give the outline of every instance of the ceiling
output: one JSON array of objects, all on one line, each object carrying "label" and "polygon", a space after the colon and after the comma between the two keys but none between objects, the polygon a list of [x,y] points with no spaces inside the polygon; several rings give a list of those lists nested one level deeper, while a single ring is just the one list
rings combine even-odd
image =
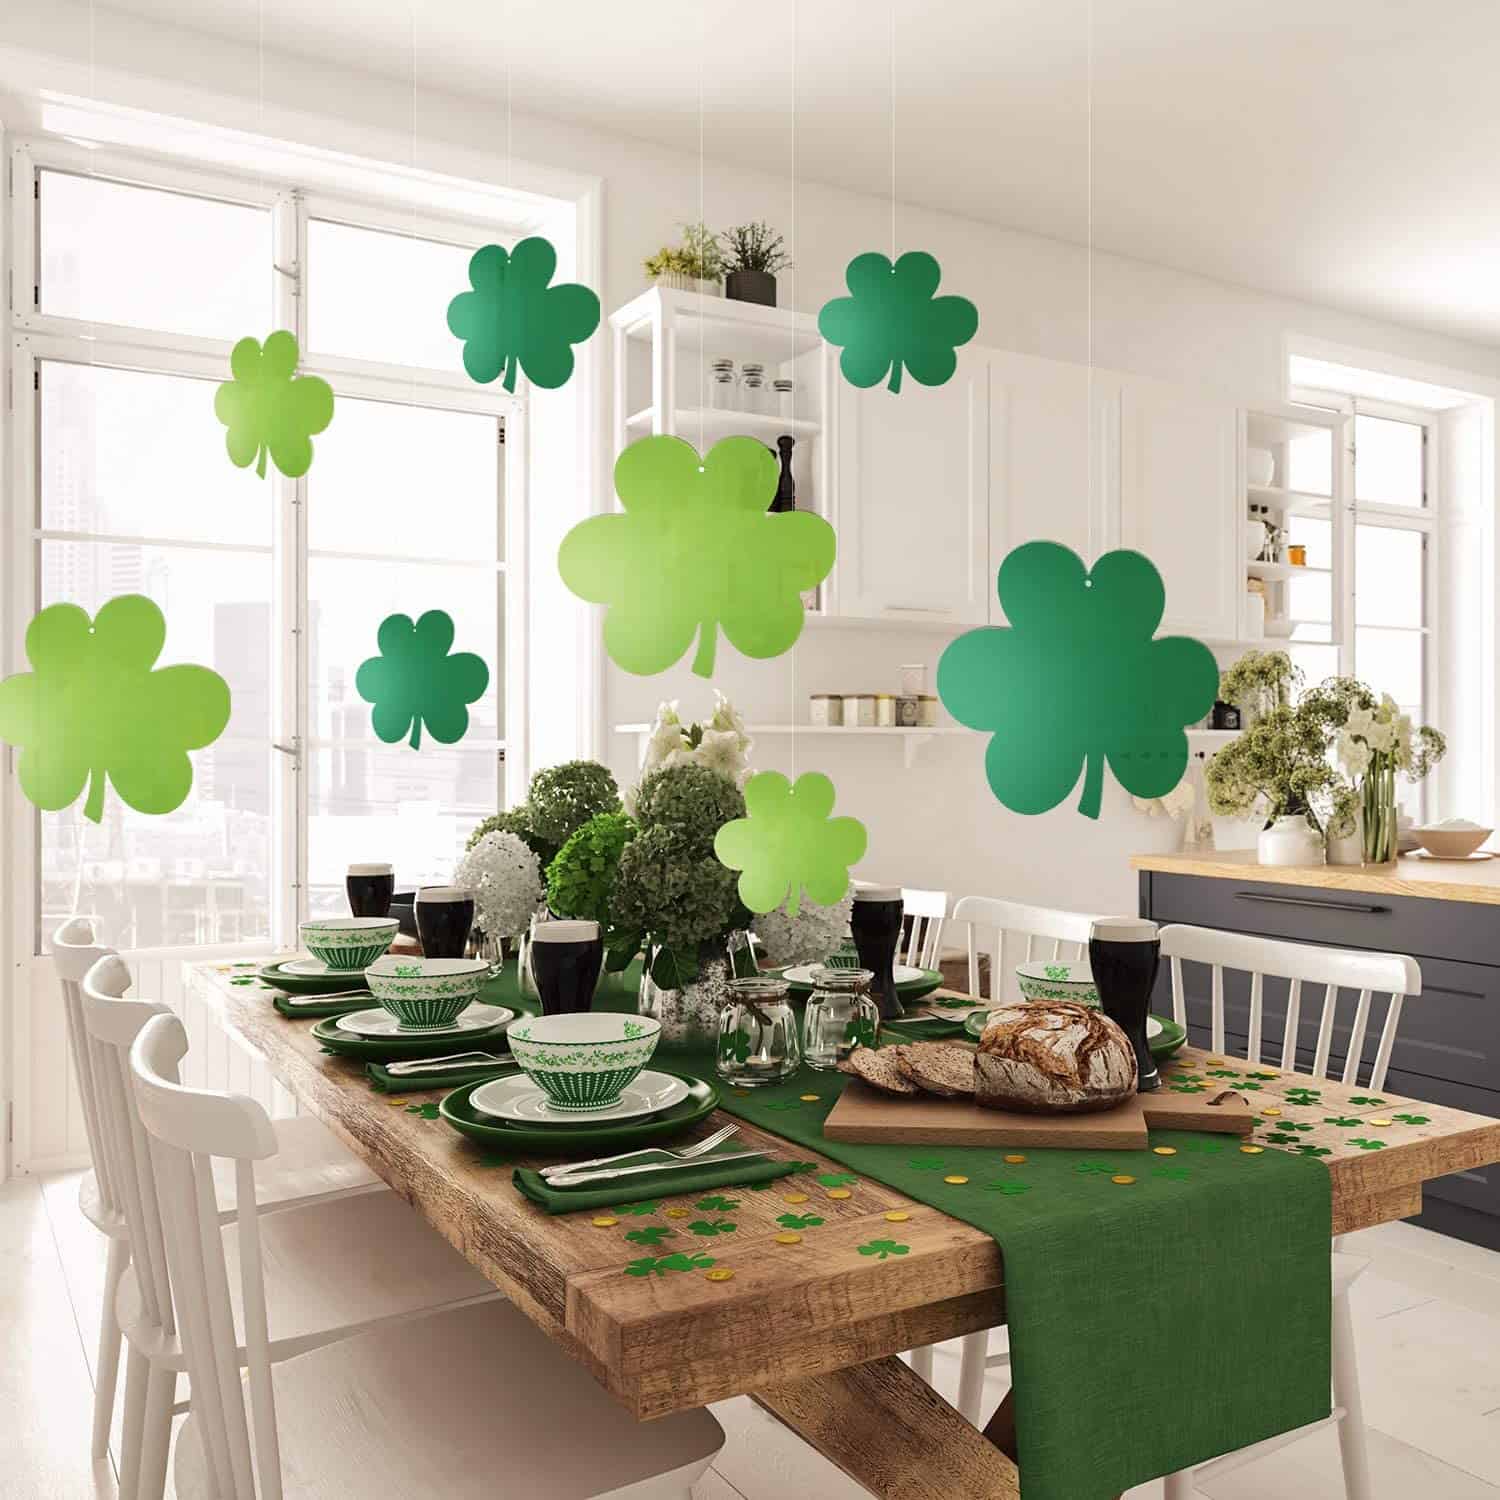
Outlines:
[{"label": "ceiling", "polygon": [[[1081,243],[1090,230],[1087,0],[480,0],[117,0],[115,9],[253,43],[261,25],[269,46],[405,80],[416,70],[417,88],[503,99],[508,68],[516,114],[552,116],[696,152],[700,75],[707,156],[786,173],[791,165],[794,78],[796,177],[884,195],[891,190],[891,20],[894,6],[897,185],[903,201]],[[1093,233],[1100,248],[1488,343],[1500,343],[1500,195],[1493,187],[1500,132],[1500,5],[1484,0],[1093,0]]]}]

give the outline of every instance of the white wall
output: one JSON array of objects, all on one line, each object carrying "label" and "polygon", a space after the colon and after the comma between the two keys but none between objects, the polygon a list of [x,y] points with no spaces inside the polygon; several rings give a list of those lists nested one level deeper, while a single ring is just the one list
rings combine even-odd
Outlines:
[{"label": "white wall", "polygon": [[[445,97],[423,81],[438,76],[438,60],[419,57],[414,111],[411,81],[380,80],[298,59],[269,58],[264,100],[255,99],[256,57],[244,48],[99,12],[91,67],[87,8],[67,0],[8,0],[0,84],[91,96],[493,182],[503,181],[504,102]],[[931,743],[908,774],[892,744],[763,740],[756,764],[828,771],[839,787],[841,807],[870,825],[868,875],[1090,909],[1134,909],[1136,887],[1124,860],[1131,851],[1170,845],[1176,831],[1133,812],[1123,791],[1110,783],[1101,820],[1091,826],[1066,806],[1038,819],[1021,819],[996,805],[982,780],[983,737]],[[525,186],[528,160],[604,178],[602,297],[608,309],[642,289],[641,259],[700,213],[714,225],[764,217],[787,231],[798,266],[783,280],[783,302],[811,310],[841,290],[842,268],[853,252],[889,244],[889,203],[787,178],[784,161],[759,174],[714,163],[712,118],[702,174],[697,157],[538,118],[534,100],[516,99],[516,186]],[[1298,334],[1500,381],[1500,352],[1100,253],[1093,265],[1093,356],[1097,365],[1220,389],[1242,402],[1279,400],[1285,392],[1285,338]],[[1088,353],[1088,259],[1080,247],[903,206],[900,243],[931,250],[943,265],[945,282],[981,308],[981,343],[1081,362]],[[946,637],[932,632],[809,630],[789,657],[750,664],[722,643],[715,682],[762,723],[801,719],[808,692],[887,688],[903,661],[935,662]],[[603,725],[650,718],[658,698],[680,697],[685,716],[707,712],[712,688],[681,669],[646,680],[608,669],[602,706]],[[583,614],[563,619],[567,604],[546,594],[557,619],[534,616],[536,627],[576,640]],[[609,736],[604,749],[623,776],[632,764],[634,740]],[[547,693],[577,686],[534,679],[535,712],[546,713]],[[557,532],[561,518],[551,513],[537,535]],[[899,400],[921,401],[923,390],[910,384]],[[684,139],[696,145],[696,122],[685,121]],[[920,525],[921,496],[913,496],[913,525]],[[549,566],[542,548],[535,548],[534,567]]]}]

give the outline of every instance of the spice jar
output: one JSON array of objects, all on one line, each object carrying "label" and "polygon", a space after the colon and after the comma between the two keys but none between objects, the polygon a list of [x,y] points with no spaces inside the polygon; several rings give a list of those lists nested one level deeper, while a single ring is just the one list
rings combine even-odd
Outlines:
[{"label": "spice jar", "polygon": [[917,727],[920,723],[920,702],[916,696],[898,696],[895,700],[896,723],[898,727]]},{"label": "spice jar", "polygon": [[[874,727],[876,723],[876,700],[874,694],[856,694],[844,696],[845,724],[861,727]],[[853,708],[852,718],[850,710],[851,704]]]},{"label": "spice jar", "polygon": [[875,720],[877,727],[896,727],[896,699],[894,695],[888,694],[876,694],[875,699]]},{"label": "spice jar", "polygon": [[715,1070],[720,1077],[737,1086],[750,1087],[777,1083],[797,1072],[802,1059],[796,1016],[788,1000],[789,986],[784,979],[769,975],[733,979],[728,984],[730,999],[721,1007]]},{"label": "spice jar", "polygon": [[813,725],[825,727],[837,727],[843,725],[844,717],[842,696],[837,694],[813,694],[810,698],[810,720]]},{"label": "spice jar", "polygon": [[918,710],[918,722],[921,727],[936,727],[938,722],[938,699],[936,695],[922,693],[917,696]]},{"label": "spice jar", "polygon": [[834,1070],[857,1045],[875,1047],[879,1028],[879,1010],[868,992],[873,975],[868,969],[819,966],[813,969],[811,976],[814,988],[806,1007],[803,1026],[803,1053],[808,1066],[820,1070]]}]

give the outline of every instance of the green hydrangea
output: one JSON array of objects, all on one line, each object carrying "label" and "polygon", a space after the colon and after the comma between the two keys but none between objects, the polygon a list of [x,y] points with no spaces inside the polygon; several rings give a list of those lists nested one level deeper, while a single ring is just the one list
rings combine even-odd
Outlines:
[{"label": "green hydrangea", "polygon": [[550,910],[557,916],[607,922],[614,883],[622,852],[638,831],[635,822],[622,812],[603,812],[590,819],[567,840],[547,871],[547,899]]},{"label": "green hydrangea", "polygon": [[599,814],[620,810],[619,787],[610,771],[597,761],[577,760],[541,770],[532,778],[528,798],[531,824],[537,836],[552,846],[554,855],[580,827]]},{"label": "green hydrangea", "polygon": [[656,943],[665,944],[689,964],[700,943],[722,936],[735,927],[747,925],[748,917],[737,896],[738,873],[727,869],[712,853],[710,836],[708,853],[695,852],[671,827],[646,828],[626,844],[620,856],[610,909],[612,927],[620,933],[648,934]]},{"label": "green hydrangea", "polygon": [[645,777],[636,792],[636,818],[642,830],[668,832],[689,856],[716,863],[712,845],[721,826],[746,816],[745,800],[738,786],[715,771],[698,764],[680,764],[661,768]]},{"label": "green hydrangea", "polygon": [[472,850],[486,834],[493,832],[511,833],[519,837],[536,856],[544,870],[557,852],[557,848],[538,836],[535,829],[529,804],[522,803],[514,807],[497,813],[480,823],[467,840],[466,849]]}]

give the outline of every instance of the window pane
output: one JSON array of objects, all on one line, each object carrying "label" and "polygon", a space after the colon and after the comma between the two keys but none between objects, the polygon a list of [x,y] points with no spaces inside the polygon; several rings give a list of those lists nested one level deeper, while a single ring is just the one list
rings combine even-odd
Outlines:
[{"label": "window pane", "polygon": [[1355,450],[1355,499],[1360,502],[1416,507],[1424,505],[1423,428],[1417,424],[1373,416],[1357,415],[1354,424]]},{"label": "window pane", "polygon": [[41,933],[72,910],[100,914],[111,942],[120,948],[260,938],[269,936],[271,849],[271,562],[267,556],[92,543],[46,542],[40,547],[42,604],[71,601],[93,613],[118,592],[143,592],[157,601],[167,619],[167,638],[159,664],[190,662],[212,667],[228,681],[232,716],[223,737],[204,750],[192,752],[194,788],[181,808],[161,817],[128,810],[111,788],[99,826],[82,818],[81,805],[41,816]]},{"label": "window pane", "polygon": [[1355,673],[1378,694],[1389,694],[1397,703],[1420,704],[1424,699],[1423,653],[1425,637],[1419,632],[1359,627],[1355,633]]},{"label": "window pane", "polygon": [[[1293,663],[1303,671],[1305,687],[1311,687],[1338,673],[1338,648],[1332,645],[1303,643],[1294,641],[1286,646]],[[1273,649],[1275,642],[1268,642],[1266,649]]]},{"label": "window pane", "polygon": [[467,270],[473,249],[316,219],[308,222],[308,348],[319,353],[462,373],[462,343],[448,331],[447,308],[453,297],[470,287]]},{"label": "window pane", "polygon": [[1332,496],[1333,441],[1331,435],[1320,433],[1305,433],[1291,438],[1286,447],[1286,473],[1276,475],[1276,482],[1286,488],[1305,493],[1323,496]]},{"label": "window pane", "polygon": [[1356,564],[1355,569],[1355,613],[1357,625],[1419,627],[1425,623],[1424,598],[1424,539],[1422,533],[1361,523],[1355,529]]},{"label": "window pane", "polygon": [[309,545],[313,550],[492,560],[501,555],[500,478],[502,453],[498,418],[382,402],[339,398],[336,420],[317,441],[317,460],[307,478]]},{"label": "window pane", "polygon": [[[478,569],[316,558],[309,562],[309,723],[312,738],[359,742],[378,747],[371,723],[371,705],[358,695],[354,683],[359,664],[378,653],[377,628],[388,615],[399,612],[415,619],[431,608],[446,610],[455,622],[455,637],[451,651],[477,653],[491,670],[486,696],[469,705],[468,739],[499,739],[503,662],[498,645],[502,578],[494,572]],[[424,737],[419,751],[394,746],[417,772],[439,748]]]},{"label": "window pane", "polygon": [[349,863],[376,860],[394,864],[398,891],[448,881],[472,829],[500,806],[500,760],[497,748],[472,747],[465,741],[451,748],[427,744],[417,753],[404,746],[346,746],[318,748],[309,757],[309,898],[311,915],[347,914],[344,874]]},{"label": "window pane", "polygon": [[272,246],[270,214],[264,209],[52,171],[39,174],[41,310],[46,314],[211,338],[235,339],[252,333],[261,338],[272,326]]},{"label": "window pane", "polygon": [[48,360],[41,368],[41,524],[44,529],[271,545],[275,507],[268,486],[231,468],[224,446],[224,430],[213,415],[214,382]]},{"label": "window pane", "polygon": [[1287,539],[1289,543],[1303,545],[1307,548],[1306,566],[1326,569],[1331,567],[1331,522],[1303,516],[1293,515],[1287,519]]}]

